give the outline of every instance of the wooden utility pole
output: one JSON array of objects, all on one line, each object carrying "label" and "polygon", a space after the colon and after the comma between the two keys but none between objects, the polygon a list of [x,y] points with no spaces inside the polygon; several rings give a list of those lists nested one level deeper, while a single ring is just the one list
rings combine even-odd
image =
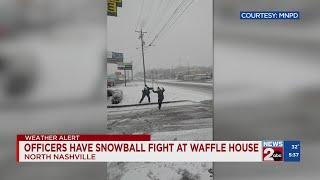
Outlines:
[{"label": "wooden utility pole", "polygon": [[146,79],[145,64],[144,49],[144,45],[145,43],[143,39],[145,33],[146,33],[148,32],[143,32],[142,27],[140,31],[135,31],[138,33],[140,33],[139,38],[141,41],[142,56],[143,64],[144,81],[144,85],[146,85]]}]

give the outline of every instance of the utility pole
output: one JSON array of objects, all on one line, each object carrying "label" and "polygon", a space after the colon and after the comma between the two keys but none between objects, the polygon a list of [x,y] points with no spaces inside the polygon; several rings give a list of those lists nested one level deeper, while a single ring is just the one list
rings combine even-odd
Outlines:
[{"label": "utility pole", "polygon": [[142,56],[143,64],[144,81],[144,85],[146,85],[146,78],[145,65],[144,50],[144,45],[145,43],[143,39],[144,34],[148,32],[143,32],[142,29],[142,27],[140,31],[136,31],[134,32],[140,33],[139,38],[141,41]]}]

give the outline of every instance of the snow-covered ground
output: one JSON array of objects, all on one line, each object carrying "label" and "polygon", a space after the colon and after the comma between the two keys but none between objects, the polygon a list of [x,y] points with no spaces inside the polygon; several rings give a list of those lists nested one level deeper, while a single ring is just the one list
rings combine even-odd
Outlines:
[{"label": "snow-covered ground", "polygon": [[[173,140],[179,138],[179,133],[185,130],[194,130],[188,134],[195,136],[191,136],[189,140],[198,139],[197,132],[203,132],[202,130],[206,128],[212,128],[213,121],[212,118],[213,114],[212,109],[212,105],[211,101],[198,103],[196,102],[164,104],[162,109],[158,111],[157,105],[152,105],[116,108],[111,108],[108,110],[107,123],[107,133],[123,133],[127,134],[138,133],[145,133],[152,134],[157,133],[157,139],[167,140],[169,139]],[[208,136],[202,137],[210,139],[212,138],[212,129]],[[170,134],[167,132],[175,132]],[[160,135],[164,135],[161,139]]]},{"label": "snow-covered ground", "polygon": [[[116,179],[117,177],[122,180],[129,180],[133,179],[146,180],[155,179],[159,180],[174,179],[172,180],[181,179],[208,180],[213,179],[210,176],[209,169],[211,169],[213,164],[211,163],[108,163],[108,168],[107,175],[108,179]],[[212,140],[213,132],[213,128],[203,128],[197,129],[199,125],[192,125],[191,119],[189,122],[180,122],[180,128],[172,122],[172,126],[178,129],[189,128],[196,128],[188,130],[168,131],[163,131],[151,133],[152,140],[156,141],[159,140],[177,140],[181,141],[186,140]],[[159,122],[158,126],[164,125],[163,128],[168,129],[173,128],[169,125],[165,125],[167,122]],[[146,124],[145,120],[140,120],[139,117],[137,123],[142,127]],[[194,119],[193,122],[197,124],[203,124],[203,120],[198,120],[198,121]],[[204,120],[207,122],[212,122],[212,118],[208,118]],[[125,121],[121,122],[121,124],[128,124],[127,118]],[[151,126],[152,123],[156,123],[151,120],[148,124]],[[188,123],[191,124],[188,127]],[[212,126],[211,124],[206,126]]]},{"label": "snow-covered ground", "polygon": [[[152,104],[143,106],[139,106],[108,108],[107,133],[113,133],[138,134],[145,133],[150,134],[153,141],[162,140],[212,140],[213,136],[212,101],[198,102],[190,101],[178,102],[168,104],[164,104],[161,111],[158,110],[156,104]],[[132,180],[130,179],[149,180],[185,179],[204,180],[208,180],[212,179],[208,170],[212,168],[212,163],[108,163],[107,168],[107,178],[111,179]],[[165,88],[172,93],[168,96],[175,100],[187,99],[195,99],[199,101],[211,99],[211,92],[207,93],[201,91],[197,92],[194,88],[187,89],[187,88],[167,85]],[[129,84],[128,88],[136,89],[144,85],[139,82],[134,82]],[[152,96],[152,100],[156,101],[156,97]],[[197,94],[194,98],[191,94]],[[202,98],[199,94],[203,94]]]},{"label": "snow-covered ground", "polygon": [[[116,179],[116,177],[122,180],[132,180],[130,179],[148,180],[152,179],[163,180],[170,179],[174,180],[183,179],[206,180],[210,180],[213,178],[210,176],[209,169],[213,168],[212,163],[108,163],[108,173],[107,175],[109,179]],[[187,130],[169,131],[157,132],[151,133],[152,141],[163,140],[177,140],[181,141],[194,140],[212,140],[213,135],[212,128],[204,128]],[[208,118],[207,121],[212,121],[212,118]],[[195,124],[194,128],[198,128]],[[166,126],[163,127],[166,128]]]},{"label": "snow-covered ground", "polygon": [[[212,89],[210,94],[206,91],[202,91],[200,86],[197,90],[197,88],[190,88],[182,86],[176,85],[158,83],[153,86],[155,89],[159,86],[164,88],[165,89],[164,96],[165,97],[164,101],[174,101],[187,100],[191,101],[198,102],[206,100],[211,100],[212,98]],[[127,83],[127,86],[124,86],[124,84],[122,84],[112,88],[110,89],[119,89],[123,91],[123,99],[121,103],[117,105],[120,105],[137,104],[141,98],[142,94],[142,90],[144,86],[143,82],[139,81],[135,81]],[[151,91],[150,92],[151,102],[157,102],[157,94],[156,94]],[[143,102],[147,104],[148,100],[146,96]],[[152,83],[148,83],[148,86],[152,87]],[[198,87],[199,82],[198,84],[194,84],[195,87]],[[108,101],[108,106],[112,103]],[[201,83],[199,84],[203,84],[205,83]]]},{"label": "snow-covered ground", "polygon": [[195,141],[212,140],[213,138],[213,129],[211,128],[204,128],[200,129],[185,130],[177,131],[159,132],[152,133],[151,136],[153,141],[187,141],[191,140]]},{"label": "snow-covered ground", "polygon": [[[117,166],[109,167],[108,170],[108,178],[112,179],[131,180],[135,179],[144,180],[180,180],[178,179],[187,180],[201,180],[212,179],[208,171],[212,167],[212,163],[117,163]],[[115,176],[123,173],[123,176]],[[111,172],[116,175],[110,175]],[[117,171],[119,173],[113,173]]]},{"label": "snow-covered ground", "polygon": [[167,79],[169,80],[158,80],[157,79],[156,84],[159,83],[171,84],[182,85],[195,85],[200,86],[211,87],[212,89],[213,85],[213,81],[201,81],[197,82],[193,81],[187,81],[175,80],[171,80]]}]

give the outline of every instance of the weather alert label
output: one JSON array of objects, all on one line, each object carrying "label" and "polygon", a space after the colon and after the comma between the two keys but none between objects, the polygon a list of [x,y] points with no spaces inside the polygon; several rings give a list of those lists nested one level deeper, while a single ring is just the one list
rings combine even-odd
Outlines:
[{"label": "weather alert label", "polygon": [[288,162],[300,162],[301,155],[300,148],[300,141],[286,141],[274,140],[270,140],[268,141],[264,141],[262,142],[263,148],[263,161],[269,161]]},{"label": "weather alert label", "polygon": [[243,20],[298,20],[302,17],[300,17],[300,12],[298,11],[241,11],[240,14],[240,19]]}]

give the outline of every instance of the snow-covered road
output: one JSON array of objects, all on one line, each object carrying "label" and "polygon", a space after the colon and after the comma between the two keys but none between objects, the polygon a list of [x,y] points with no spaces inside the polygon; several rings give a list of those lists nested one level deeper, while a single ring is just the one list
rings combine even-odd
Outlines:
[{"label": "snow-covered road", "polygon": [[[158,84],[166,89],[165,94],[165,101],[187,100],[188,101],[165,104],[160,112],[157,108],[157,104],[150,104],[142,106],[118,107],[108,109],[107,124],[107,133],[139,134],[144,133],[151,134],[152,140],[212,140],[213,136],[213,119],[212,89],[204,89],[195,85],[194,87],[188,87],[172,84]],[[200,180],[212,179],[208,170],[212,168],[212,163],[108,163],[107,168],[107,179],[120,179],[124,180],[135,179],[145,180],[152,179],[202,179]],[[121,86],[116,87],[122,89],[124,94],[124,99],[121,105],[130,104],[136,104],[141,97],[141,90],[143,87],[143,82],[130,82],[127,87]],[[157,101],[156,94],[152,93],[151,97],[152,103]]]},{"label": "snow-covered road", "polygon": [[[187,100],[197,102],[208,100],[212,100],[212,86],[206,87],[198,86],[198,84],[196,84],[192,87],[186,87],[179,84],[168,84],[160,83],[154,84],[153,83],[153,87],[156,88],[159,86],[165,88],[165,92],[164,94],[165,98],[164,101],[174,101]],[[142,90],[144,86],[143,82],[139,81],[135,81],[127,83],[127,86],[124,86],[124,84],[121,84],[110,89],[119,89],[123,91],[123,99],[121,103],[119,105],[137,104],[139,101],[142,95]],[[151,95],[151,102],[157,102],[157,94],[151,92],[150,97]],[[148,83],[148,86],[152,87],[152,83]],[[145,98],[143,102],[148,102],[147,98]],[[108,100],[108,105],[112,104]]]}]

